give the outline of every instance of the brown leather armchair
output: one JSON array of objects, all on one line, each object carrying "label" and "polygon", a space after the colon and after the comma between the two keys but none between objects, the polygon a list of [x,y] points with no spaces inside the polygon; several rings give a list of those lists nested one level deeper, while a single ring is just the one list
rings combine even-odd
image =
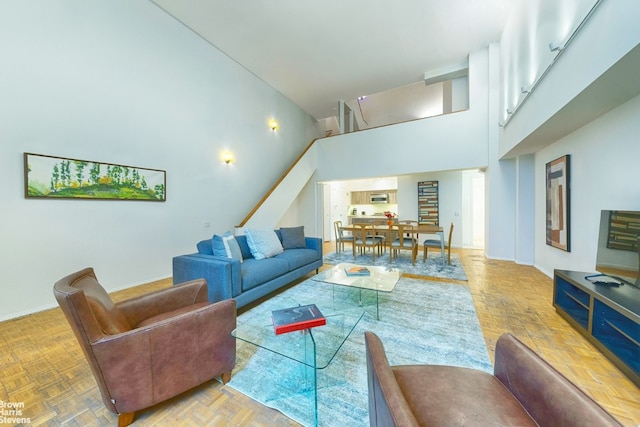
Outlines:
[{"label": "brown leather armchair", "polygon": [[365,335],[370,425],[387,427],[450,426],[468,425],[481,426],[591,427],[622,426],[607,411],[510,333],[502,335],[496,343],[494,374],[463,367],[431,365],[389,365],[382,341],[373,332],[367,331]]},{"label": "brown leather armchair", "polygon": [[105,290],[99,283],[92,268],[86,268],[63,278],[54,284],[54,295],[71,326],[92,370],[106,407],[118,416],[118,426],[126,426],[132,422],[135,412],[180,394],[217,376],[221,376],[223,383],[229,382],[236,359],[236,343],[230,332],[236,327],[236,305],[233,299],[212,303],[207,302],[207,285],[204,279],[184,283],[114,304]]}]

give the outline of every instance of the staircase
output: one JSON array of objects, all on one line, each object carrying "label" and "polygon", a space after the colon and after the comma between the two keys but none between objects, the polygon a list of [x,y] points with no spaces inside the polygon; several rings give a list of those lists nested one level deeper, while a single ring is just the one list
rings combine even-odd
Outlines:
[{"label": "staircase", "polygon": [[245,228],[254,228],[258,229],[273,228],[284,215],[317,169],[317,156],[316,139],[314,139],[305,150],[275,184],[258,203],[253,209],[236,227],[235,234],[243,234]]}]

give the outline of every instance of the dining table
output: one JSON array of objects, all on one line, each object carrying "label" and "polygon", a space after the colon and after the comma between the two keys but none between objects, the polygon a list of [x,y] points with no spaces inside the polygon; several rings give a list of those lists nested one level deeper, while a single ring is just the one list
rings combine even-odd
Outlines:
[{"label": "dining table", "polygon": [[[446,265],[444,235],[444,231],[442,226],[430,224],[419,224],[414,226],[413,232],[417,235],[423,234],[430,235],[438,235],[440,239],[441,255],[443,266]],[[374,224],[372,228],[376,233],[385,235],[385,240],[390,244],[393,239],[394,234],[397,234],[398,230],[393,226],[396,224],[386,225]],[[344,231],[354,233],[360,229],[353,224],[341,226],[341,230]]]}]

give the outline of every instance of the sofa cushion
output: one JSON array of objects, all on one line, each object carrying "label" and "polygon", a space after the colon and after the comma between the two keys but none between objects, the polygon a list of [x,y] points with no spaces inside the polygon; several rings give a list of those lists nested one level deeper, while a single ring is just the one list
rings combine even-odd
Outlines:
[{"label": "sofa cushion", "polygon": [[404,366],[392,366],[393,373],[400,388],[415,417],[420,425],[439,426],[465,425],[538,426],[520,403],[499,380],[489,373],[467,368],[432,365],[406,365]]},{"label": "sofa cushion", "polygon": [[248,259],[253,258],[250,248],[249,248],[246,235],[236,235],[236,240],[240,248],[242,255],[243,259]]},{"label": "sofa cushion", "polygon": [[243,258],[239,245],[232,233],[228,231],[221,236],[216,234],[215,233],[212,239],[212,243],[213,255],[215,256],[228,257],[226,258],[236,259],[242,262]]},{"label": "sofa cushion", "polygon": [[289,271],[288,262],[284,260],[275,257],[257,260],[252,258],[245,260],[241,267],[241,274],[242,290],[243,292],[276,278],[285,274]]},{"label": "sofa cushion", "polygon": [[283,252],[275,257],[286,261],[288,265],[288,269],[291,271],[313,262],[319,259],[318,252],[312,249],[288,249]]},{"label": "sofa cushion", "polygon": [[280,228],[280,233],[282,241],[282,245],[284,249],[306,248],[306,242],[304,232],[304,226],[299,226],[297,227],[290,227]]},{"label": "sofa cushion", "polygon": [[283,252],[283,248],[279,239],[274,230],[245,229],[245,234],[247,238],[247,242],[251,251],[253,257],[258,260],[272,257]]},{"label": "sofa cushion", "polygon": [[197,243],[197,247],[198,253],[206,255],[213,255],[212,243],[212,239],[206,239],[208,240],[203,240]]}]

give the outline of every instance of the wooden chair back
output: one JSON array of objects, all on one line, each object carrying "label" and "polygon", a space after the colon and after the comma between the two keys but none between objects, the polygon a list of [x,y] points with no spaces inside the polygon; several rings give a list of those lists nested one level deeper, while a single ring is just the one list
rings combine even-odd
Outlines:
[{"label": "wooden chair back", "polygon": [[390,227],[397,232],[397,236],[393,239],[389,245],[390,251],[390,262],[392,262],[394,254],[396,257],[399,250],[410,250],[412,257],[412,264],[415,264],[417,253],[418,244],[416,227],[412,224],[397,224]]},{"label": "wooden chair back", "polygon": [[361,223],[352,225],[357,229],[354,231],[353,252],[354,259],[356,256],[356,249],[359,248],[364,252],[368,248],[372,248],[372,254],[373,260],[375,260],[376,250],[381,254],[383,240],[380,236],[376,235],[376,230],[372,224],[367,224]]},{"label": "wooden chair back", "polygon": [[334,230],[336,246],[336,252],[339,253],[344,249],[344,241],[353,243],[355,237],[351,236],[345,236],[342,227],[342,221],[338,220],[334,222]]}]

